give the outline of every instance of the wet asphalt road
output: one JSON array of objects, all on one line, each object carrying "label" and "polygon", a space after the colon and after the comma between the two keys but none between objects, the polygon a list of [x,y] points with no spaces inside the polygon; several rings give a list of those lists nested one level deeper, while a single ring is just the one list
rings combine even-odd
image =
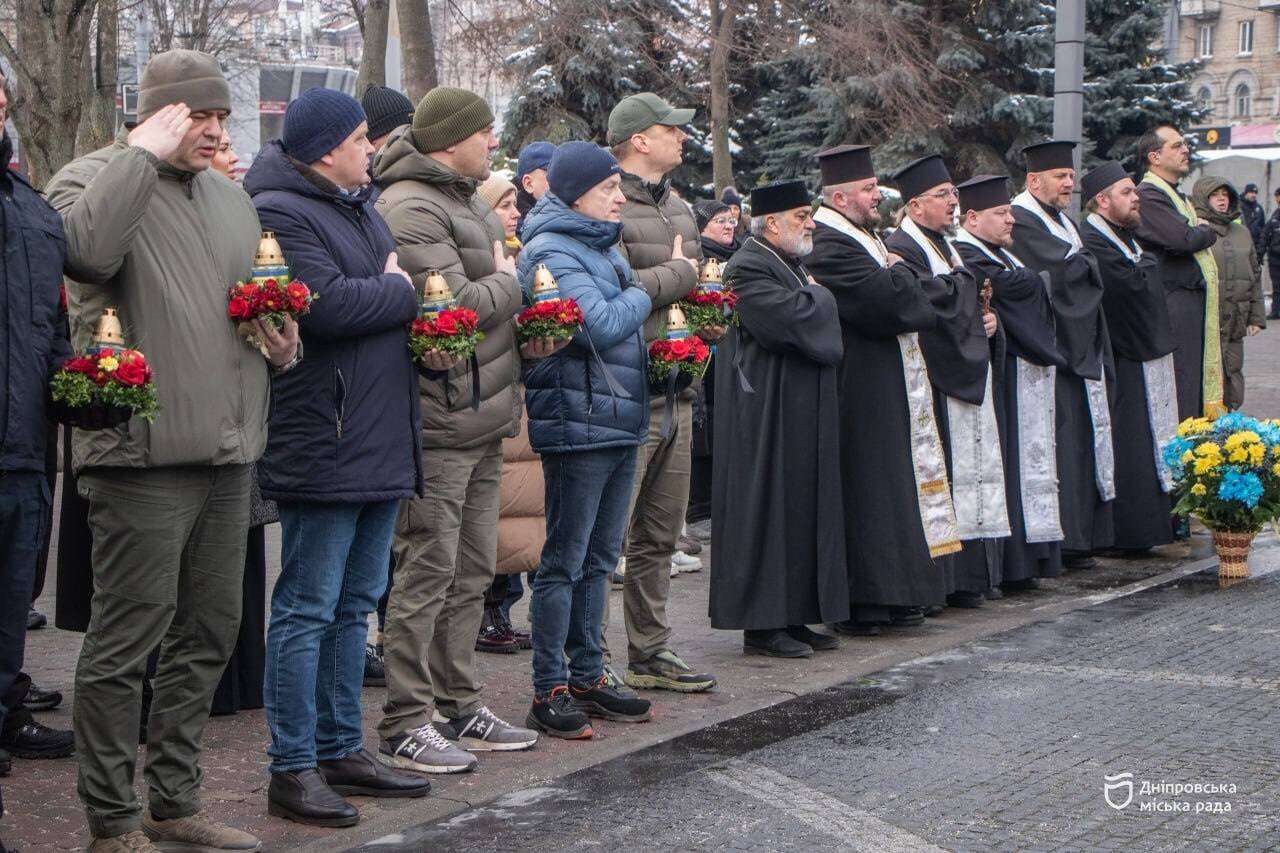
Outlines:
[{"label": "wet asphalt road", "polygon": [[[1280,849],[1280,769],[1276,749],[1280,704],[1280,581],[1273,576],[1219,590],[1216,577],[1198,574],[1173,585],[1117,600],[910,663],[832,690],[803,697],[507,797],[444,821],[420,826],[366,845],[364,851],[452,850],[876,850]],[[1115,786],[1104,795],[1107,775]]]}]

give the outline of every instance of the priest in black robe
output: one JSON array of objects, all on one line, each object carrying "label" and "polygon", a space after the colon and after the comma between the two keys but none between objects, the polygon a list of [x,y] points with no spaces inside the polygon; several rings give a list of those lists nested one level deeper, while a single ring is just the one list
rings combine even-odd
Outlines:
[{"label": "priest in black robe", "polygon": [[837,372],[842,359],[841,332],[835,299],[829,290],[813,283],[799,260],[812,250],[811,197],[800,180],[759,187],[752,192],[752,235],[725,266],[724,279],[736,294],[739,323],[719,347],[713,469],[712,532],[717,551],[711,572],[710,615],[713,628],[744,630],[745,652],[780,657],[805,657],[838,644],[834,637],[810,630],[806,625],[841,622],[850,615],[839,455]]},{"label": "priest in black robe", "polygon": [[[1001,583],[1002,541],[1009,533],[1000,447],[993,392],[995,382],[990,365],[1003,361],[1003,355],[993,360],[992,349],[1002,350],[1003,342],[994,313],[984,311],[975,277],[966,269],[944,232],[952,231],[958,194],[941,157],[934,155],[917,160],[895,173],[894,179],[908,209],[900,227],[885,243],[924,279],[939,279],[944,286],[931,282],[925,288],[930,296],[956,294],[935,304],[937,321],[934,329],[920,333],[920,343],[934,390],[935,412],[945,454],[963,551],[939,559],[948,583],[948,605],[964,607],[979,607],[986,593]],[[966,415],[964,424],[952,422],[962,410]]]},{"label": "priest in black robe", "polygon": [[1146,172],[1138,186],[1142,217],[1135,234],[1144,251],[1156,261],[1174,337],[1174,358],[1180,419],[1223,413],[1221,349],[1218,325],[1220,314],[1216,264],[1210,251],[1218,236],[1208,223],[1199,223],[1191,202],[1178,188],[1178,182],[1190,172],[1190,150],[1180,133],[1172,127],[1160,126],[1144,134],[1138,142],[1138,161]]},{"label": "priest in black robe", "polygon": [[1058,349],[1064,363],[1055,376],[1056,456],[1059,481],[1059,505],[1063,530],[1063,561],[1066,568],[1089,568],[1097,564],[1091,554],[1110,547],[1113,541],[1114,456],[1106,384],[1111,378],[1110,350],[1101,306],[1103,289],[1095,258],[1084,246],[1075,222],[1066,214],[1075,182],[1073,159],[1074,141],[1052,141],[1023,148],[1028,170],[1026,190],[1013,199],[1015,221],[1012,251],[1031,270],[1048,273]]},{"label": "priest in black robe", "polygon": [[1171,481],[1161,455],[1161,446],[1175,434],[1178,422],[1174,335],[1157,263],[1150,253],[1144,252],[1134,234],[1146,210],[1133,181],[1118,162],[1105,162],[1085,174],[1082,185],[1088,215],[1081,228],[1085,245],[1097,260],[1104,287],[1103,305],[1114,357],[1115,380],[1111,396],[1113,435],[1116,457],[1116,494],[1113,511],[1116,548],[1137,553],[1173,541]]},{"label": "priest in black robe", "polygon": [[1055,422],[1050,414],[1054,396],[1054,375],[1064,362],[1057,349],[1053,311],[1045,278],[1029,269],[1010,251],[1014,221],[1007,176],[980,175],[958,186],[962,225],[954,245],[966,266],[978,281],[991,284],[991,305],[998,317],[1006,342],[997,399],[1011,535],[1003,541],[1003,588],[1010,591],[1036,587],[1040,578],[1061,574],[1061,532],[1055,454]]},{"label": "priest in black robe", "polygon": [[845,145],[819,153],[823,201],[815,216],[814,249],[804,262],[816,281],[835,295],[843,338],[843,360],[839,370],[840,454],[851,609],[851,620],[831,626],[840,633],[873,636],[894,617],[911,619],[925,605],[941,605],[947,593],[942,567],[933,560],[960,549],[933,408],[932,392],[917,335],[935,329],[936,312],[925,289],[929,283],[948,291],[938,299],[957,299],[953,282],[924,277],[886,249],[875,233],[881,196],[868,147]]}]

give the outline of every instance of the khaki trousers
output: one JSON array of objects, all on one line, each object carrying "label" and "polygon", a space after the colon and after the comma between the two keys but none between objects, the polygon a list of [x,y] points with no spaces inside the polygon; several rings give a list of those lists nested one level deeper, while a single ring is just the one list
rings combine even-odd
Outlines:
[{"label": "khaki trousers", "polygon": [[160,651],[147,730],[146,776],[151,814],[160,819],[182,818],[199,812],[201,738],[215,692],[238,636],[249,511],[250,465],[144,469],[87,468],[78,479],[78,491],[89,503],[94,588],[90,621],[76,669],[73,718],[79,770],[78,789],[94,838],[110,837],[141,829],[141,812],[133,788],[141,707],[142,684],[148,656],[158,644]]},{"label": "khaki trousers", "polygon": [[393,548],[395,560],[394,579],[388,602],[384,641],[387,696],[378,733],[386,739],[430,722],[434,707],[449,718],[464,717],[482,705],[474,663],[475,645],[483,615],[484,596],[493,579],[496,561],[502,454],[501,440],[470,449],[424,449],[422,466],[427,473],[426,496],[402,503]]},{"label": "khaki trousers", "polygon": [[[629,517],[630,521],[625,549],[624,617],[628,638],[628,657],[630,662],[642,662],[670,646],[671,630],[667,614],[671,559],[683,527],[688,502],[691,466],[692,404],[690,400],[676,399],[671,431],[665,440],[661,435],[665,409],[665,397],[653,400],[647,441],[638,450]],[[606,662],[613,660],[603,636],[609,622],[609,609],[606,605],[602,622],[602,645]]]}]

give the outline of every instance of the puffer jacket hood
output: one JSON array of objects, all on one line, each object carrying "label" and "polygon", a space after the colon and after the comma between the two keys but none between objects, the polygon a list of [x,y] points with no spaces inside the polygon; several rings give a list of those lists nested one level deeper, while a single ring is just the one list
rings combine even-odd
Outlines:
[{"label": "puffer jacket hood", "polygon": [[[1240,217],[1240,196],[1228,179],[1216,176],[1205,176],[1195,182],[1190,197],[1200,218],[1214,226],[1220,234],[1225,234],[1230,223]],[[1224,186],[1229,193],[1229,207],[1225,213],[1220,213],[1212,209],[1208,197]]]},{"label": "puffer jacket hood", "polygon": [[549,192],[530,211],[523,234],[528,238],[519,260],[518,273],[524,290],[530,289],[537,264],[545,264],[556,280],[563,297],[574,299],[583,311],[584,323],[569,345],[551,357],[530,364],[525,373],[530,442],[539,453],[558,453],[640,445],[647,435],[649,412],[646,350],[641,328],[653,305],[645,290],[635,285],[630,267],[617,248],[619,224],[593,220],[574,211]]},{"label": "puffer jacket hood", "polygon": [[413,288],[402,276],[384,272],[386,259],[395,247],[390,231],[373,210],[369,185],[349,195],[287,153],[274,141],[258,154],[244,181],[265,229],[275,232],[293,277],[306,283],[319,298],[299,323],[304,355],[299,366],[275,378],[267,447],[260,469],[262,495],[281,501],[366,502],[408,498],[423,490],[416,372],[410,360],[406,327],[416,314],[418,301]]},{"label": "puffer jacket hood", "polygon": [[394,235],[399,262],[421,294],[430,271],[437,270],[444,276],[458,304],[476,311],[484,337],[475,353],[480,399],[474,402],[475,378],[471,362],[463,362],[439,378],[423,378],[420,383],[424,447],[436,449],[476,447],[517,434],[521,415],[519,390],[520,366],[514,319],[521,307],[521,294],[515,277],[496,268],[493,245],[504,243],[504,231],[496,215],[476,193],[477,181],[463,176],[414,148],[407,125],[394,132],[383,151],[374,159],[373,170],[380,192],[375,206]]}]

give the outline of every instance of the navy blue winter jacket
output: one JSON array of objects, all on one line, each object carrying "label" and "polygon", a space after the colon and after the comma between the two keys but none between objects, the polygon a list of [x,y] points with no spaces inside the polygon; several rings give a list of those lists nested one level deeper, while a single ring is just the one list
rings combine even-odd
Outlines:
[{"label": "navy blue winter jacket", "polygon": [[60,216],[22,178],[6,169],[12,147],[6,134],[0,143],[0,224],[2,260],[0,264],[0,388],[0,471],[45,472],[46,400],[49,379],[72,354],[59,314],[61,284],[67,245]]},{"label": "navy blue winter jacket", "polygon": [[[528,295],[537,266],[544,263],[555,278],[562,296],[574,299],[583,311],[585,324],[569,345],[551,357],[530,363],[524,373],[530,442],[538,453],[558,453],[640,445],[646,439],[649,415],[646,349],[641,329],[652,308],[648,294],[634,283],[630,268],[616,247],[622,224],[593,220],[569,208],[553,194],[547,193],[526,216],[521,232],[525,243],[518,260],[518,279]],[[602,370],[601,360],[617,383],[629,396],[614,395]],[[592,344],[600,359],[593,357]]]},{"label": "navy blue winter jacket", "polygon": [[362,502],[406,498],[423,491],[417,375],[408,351],[407,325],[417,314],[417,295],[408,279],[382,272],[395,244],[388,228],[373,208],[368,185],[350,197],[286,154],[276,140],[259,152],[244,180],[264,230],[275,232],[293,277],[306,283],[319,297],[299,323],[305,356],[299,366],[273,379],[267,448],[259,467],[263,497],[283,501]]}]

